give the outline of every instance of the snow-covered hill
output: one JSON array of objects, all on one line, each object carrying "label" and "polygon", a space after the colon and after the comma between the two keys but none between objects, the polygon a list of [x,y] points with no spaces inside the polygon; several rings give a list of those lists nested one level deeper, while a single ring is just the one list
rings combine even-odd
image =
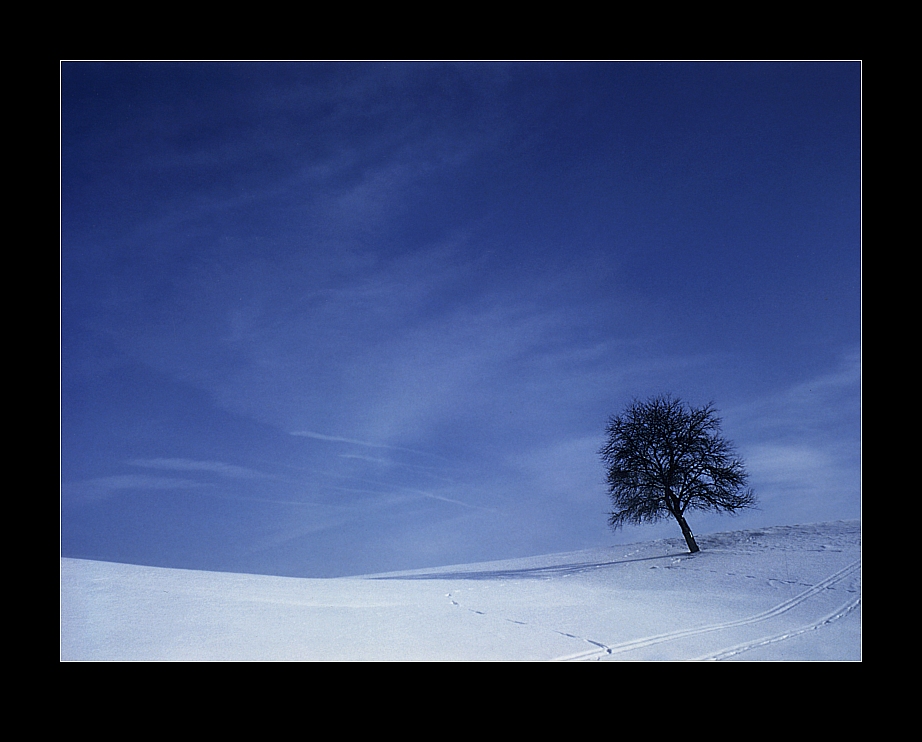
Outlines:
[{"label": "snow-covered hill", "polygon": [[62,558],[61,562],[61,659],[66,660],[291,660],[351,661],[700,660],[861,660],[861,530],[859,520],[700,535],[701,553],[688,555],[681,538],[522,559],[338,579],[304,579],[167,569]]}]

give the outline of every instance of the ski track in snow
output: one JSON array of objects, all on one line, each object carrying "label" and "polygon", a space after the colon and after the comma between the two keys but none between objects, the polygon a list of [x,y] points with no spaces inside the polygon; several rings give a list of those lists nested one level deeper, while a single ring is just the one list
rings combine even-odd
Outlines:
[{"label": "ski track in snow", "polygon": [[[745,618],[663,633],[608,646],[603,643],[575,635],[571,633],[545,627],[539,627],[557,634],[593,645],[593,649],[556,658],[550,661],[593,661],[667,642],[739,627],[754,625],[782,615],[860,571],[861,563],[859,559],[795,596],[769,609]],[[830,613],[801,627],[735,645],[696,658],[692,661],[719,661],[770,644],[786,640],[813,630],[820,629],[848,615],[860,605],[860,596],[848,600]],[[464,608],[448,593],[452,606]],[[487,615],[484,611],[466,608],[470,612],[479,615]],[[522,621],[506,618],[508,622],[523,625],[529,625]]]},{"label": "ski track in snow", "polygon": [[849,614],[860,605],[861,599],[858,597],[846,603],[836,610],[817,621],[793,630],[780,633],[754,641],[743,643],[726,649],[697,658],[697,662],[708,660],[713,661],[726,659],[750,650],[792,638],[808,632],[822,628]]},{"label": "ski track in snow", "polygon": [[[859,559],[794,597],[781,603],[770,609],[746,618],[712,624],[696,628],[674,631],[630,641],[558,659],[564,661],[601,659],[604,655],[619,654],[665,642],[738,627],[756,624],[781,615],[859,571],[861,566],[861,560]],[[849,601],[832,613],[815,622],[794,631],[783,632],[757,641],[744,643],[696,659],[702,660],[720,660],[766,644],[786,639],[829,624],[851,612],[861,602],[859,597]]]}]

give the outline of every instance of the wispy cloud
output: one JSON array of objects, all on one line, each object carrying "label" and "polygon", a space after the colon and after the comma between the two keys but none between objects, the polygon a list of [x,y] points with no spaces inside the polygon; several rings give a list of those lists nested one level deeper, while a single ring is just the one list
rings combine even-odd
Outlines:
[{"label": "wispy cloud", "polygon": [[857,440],[860,433],[861,389],[861,358],[857,349],[844,352],[835,368],[772,394],[729,409],[726,413],[751,436],[765,439],[780,435],[795,435],[802,439],[818,436],[841,440],[845,434],[851,433],[850,440]]},{"label": "wispy cloud", "polygon": [[439,501],[461,506],[467,508],[492,512],[498,512],[495,508],[474,504],[445,496],[436,494],[432,492],[413,489],[401,488],[406,492]]},{"label": "wispy cloud", "polygon": [[[214,482],[175,476],[164,476],[132,473],[114,475],[67,483],[62,486],[62,494],[69,501],[86,503],[105,500],[122,493],[134,491],[153,490],[162,491],[203,489],[214,486]],[[158,471],[213,475],[228,479],[241,480],[263,479],[271,476],[256,470],[216,461],[203,461],[181,458],[153,458],[149,459],[135,459],[125,462],[131,466]]]},{"label": "wispy cloud", "polygon": [[339,454],[338,458],[348,461],[365,462],[390,470],[395,469],[422,475],[428,478],[450,483],[455,483],[455,477],[447,476],[444,465],[424,465],[399,461],[391,457],[371,456],[351,453],[349,454]]},{"label": "wispy cloud", "polygon": [[127,462],[134,466],[153,469],[174,471],[199,472],[214,474],[224,477],[236,479],[254,479],[269,476],[261,472],[244,467],[213,461],[203,461],[181,458],[154,458],[152,459],[135,459]]},{"label": "wispy cloud", "polygon": [[784,511],[781,517],[791,519],[797,512],[803,519],[826,519],[838,517],[856,517],[860,511],[861,483],[861,371],[860,356],[857,351],[845,353],[837,367],[772,395],[729,410],[727,417],[733,428],[741,433],[738,443],[747,461],[752,483],[768,511],[775,501]]},{"label": "wispy cloud", "polygon": [[310,438],[316,440],[335,443],[342,443],[359,446],[380,449],[384,449],[408,452],[436,458],[444,458],[437,455],[415,449],[374,442],[370,441],[364,441],[346,437],[329,435],[311,431],[292,431],[290,435]]},{"label": "wispy cloud", "polygon": [[65,483],[62,487],[63,500],[74,503],[89,503],[102,501],[124,492],[143,490],[186,490],[207,487],[206,483],[186,479],[133,474],[94,478],[77,482]]}]

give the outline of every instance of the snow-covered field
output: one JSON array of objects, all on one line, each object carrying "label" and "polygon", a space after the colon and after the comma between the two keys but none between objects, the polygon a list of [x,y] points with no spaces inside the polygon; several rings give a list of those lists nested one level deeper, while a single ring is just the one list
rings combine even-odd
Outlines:
[{"label": "snow-covered field", "polygon": [[338,579],[308,579],[167,569],[63,558],[61,562],[61,660],[315,660],[326,661],[757,660],[861,660],[861,529],[859,520],[699,535],[700,553],[690,556],[679,538],[531,558]]}]

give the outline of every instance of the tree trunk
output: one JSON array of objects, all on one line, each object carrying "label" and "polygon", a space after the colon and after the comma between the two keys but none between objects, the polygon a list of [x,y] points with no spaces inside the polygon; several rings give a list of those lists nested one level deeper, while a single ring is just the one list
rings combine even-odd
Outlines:
[{"label": "tree trunk", "polygon": [[695,553],[700,551],[700,550],[695,540],[691,530],[686,521],[683,515],[677,513],[676,518],[679,524],[689,549],[690,553]]}]

